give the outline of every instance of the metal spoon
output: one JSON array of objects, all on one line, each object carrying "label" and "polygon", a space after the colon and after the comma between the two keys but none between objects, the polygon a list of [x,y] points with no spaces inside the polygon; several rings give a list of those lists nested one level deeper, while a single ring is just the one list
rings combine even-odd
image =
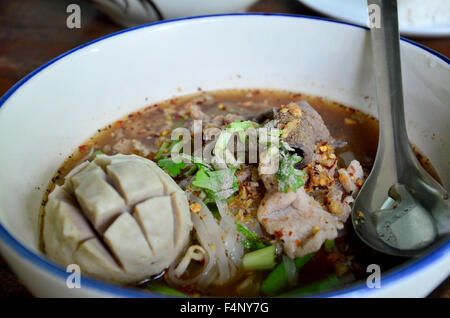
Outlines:
[{"label": "metal spoon", "polygon": [[447,191],[424,170],[417,160],[410,146],[407,134],[404,113],[400,58],[397,10],[396,1],[388,0],[368,0],[369,8],[379,10],[380,26],[371,28],[371,42],[374,61],[374,67],[380,130],[378,150],[372,171],[362,188],[355,202],[352,212],[352,220],[355,231],[364,242],[376,250],[392,255],[410,257],[419,257],[432,247],[449,239],[450,227],[450,204]]}]

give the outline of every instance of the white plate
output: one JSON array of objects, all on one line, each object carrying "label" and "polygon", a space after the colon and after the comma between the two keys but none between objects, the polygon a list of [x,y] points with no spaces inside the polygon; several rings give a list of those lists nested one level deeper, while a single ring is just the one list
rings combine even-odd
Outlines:
[{"label": "white plate", "polygon": [[[344,21],[360,25],[367,26],[367,0],[297,0],[306,6],[327,16],[335,18]],[[415,27],[407,25],[402,25],[400,22],[400,33],[405,36],[418,37],[445,37],[450,36],[450,25],[437,27]]]}]

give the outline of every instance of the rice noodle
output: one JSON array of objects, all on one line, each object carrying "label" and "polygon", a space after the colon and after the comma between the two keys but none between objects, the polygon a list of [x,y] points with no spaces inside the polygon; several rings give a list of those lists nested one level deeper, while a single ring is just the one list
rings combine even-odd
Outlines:
[{"label": "rice noodle", "polygon": [[193,245],[188,248],[188,249],[185,255],[182,259],[180,263],[178,264],[174,270],[175,275],[179,276],[179,277],[183,275],[191,261],[191,260],[200,261],[204,260],[206,252],[201,246],[197,245]]},{"label": "rice noodle", "polygon": [[217,201],[216,204],[220,213],[221,217],[220,226],[228,232],[225,238],[225,246],[229,254],[228,256],[230,257],[236,267],[240,266],[241,260],[243,256],[244,252],[244,248],[241,242],[242,240],[241,234],[237,231],[235,223],[235,219],[228,208],[228,204],[224,201]]},{"label": "rice noodle", "polygon": [[[217,204],[221,218],[220,222],[217,221],[204,203],[198,197],[187,191],[187,196],[189,201],[197,203],[201,205],[201,210],[197,213],[191,212],[191,216],[199,245],[194,245],[188,248],[186,253],[178,264],[179,265],[169,267],[168,276],[170,282],[177,285],[186,285],[195,284],[198,288],[203,289],[212,284],[219,285],[223,285],[230,281],[238,272],[243,254],[243,248],[239,232],[237,232],[234,222],[234,218],[228,210],[226,202],[217,201]],[[183,276],[187,269],[189,264],[193,258],[192,252],[200,248],[204,251],[203,256],[204,264],[201,272],[193,277],[185,278]]]},{"label": "rice noodle", "polygon": [[175,273],[175,267],[169,267],[168,275],[169,281],[176,285],[185,285],[196,284],[200,288],[207,287],[210,283],[216,276],[215,259],[214,254],[207,241],[208,235],[204,224],[198,215],[191,213],[191,216],[199,243],[203,247],[206,252],[204,262],[204,266],[202,272],[195,276],[191,278],[187,279],[182,278]]}]

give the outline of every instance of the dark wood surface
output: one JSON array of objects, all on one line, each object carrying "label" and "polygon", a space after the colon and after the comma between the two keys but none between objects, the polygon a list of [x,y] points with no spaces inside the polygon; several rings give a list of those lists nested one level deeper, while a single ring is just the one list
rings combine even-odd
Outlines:
[{"label": "dark wood surface", "polygon": [[[113,23],[86,0],[0,0],[0,95],[2,95],[20,79],[40,65],[74,47],[97,38],[117,31],[122,28]],[[321,16],[294,0],[262,0],[248,10],[254,12],[277,12]],[[0,297],[27,297],[31,296],[0,257]],[[81,8],[81,28],[69,30],[66,26],[66,6],[71,3],[78,3]],[[413,39],[418,42],[433,49],[446,56],[450,56],[450,39]],[[432,293],[430,297],[450,297],[450,279],[448,279]]]}]

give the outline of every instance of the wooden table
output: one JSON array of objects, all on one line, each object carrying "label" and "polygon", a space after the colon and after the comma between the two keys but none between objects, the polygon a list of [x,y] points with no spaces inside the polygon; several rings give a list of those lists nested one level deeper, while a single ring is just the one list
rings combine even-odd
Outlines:
[{"label": "wooden table", "polygon": [[[16,1],[0,1],[0,95],[2,95],[20,79],[37,67],[60,54],[81,44],[121,29],[95,8],[86,0],[38,0]],[[272,12],[291,13],[307,15],[318,15],[317,13],[305,7],[295,0],[262,0],[248,10],[254,12]],[[30,297],[30,295],[8,268],[0,257],[0,297]],[[82,28],[70,30],[66,28],[66,6],[71,3],[80,4],[82,16]],[[450,56],[450,39],[416,39],[416,41],[433,49],[446,56]],[[433,292],[431,296],[438,297],[450,297],[450,278]]]}]

